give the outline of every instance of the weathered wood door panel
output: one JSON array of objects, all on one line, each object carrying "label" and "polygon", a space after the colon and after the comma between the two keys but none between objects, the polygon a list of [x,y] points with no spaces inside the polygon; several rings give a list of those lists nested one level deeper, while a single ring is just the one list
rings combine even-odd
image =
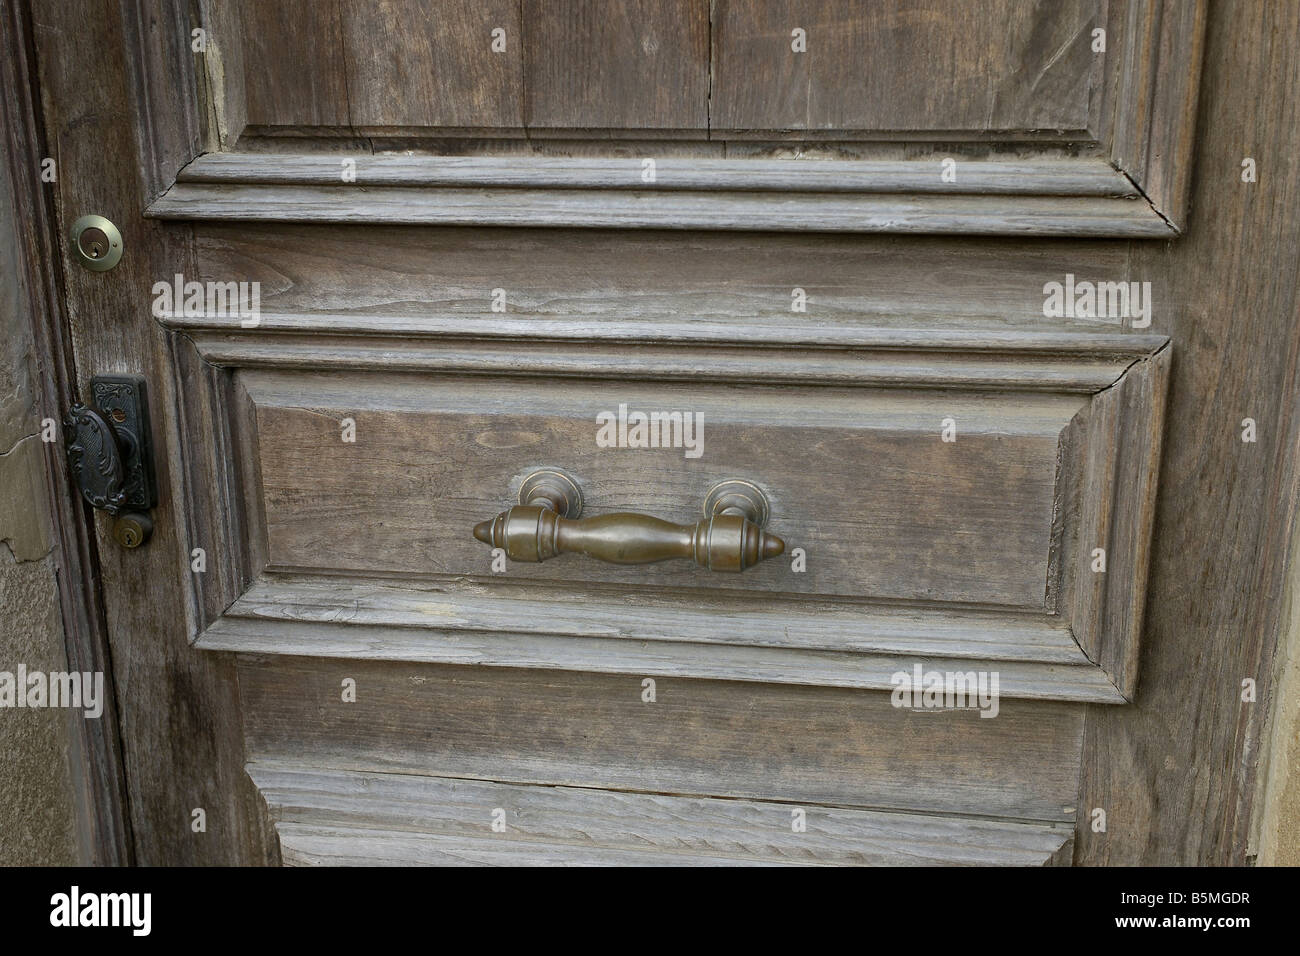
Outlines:
[{"label": "weathered wood door panel", "polygon": [[[62,294],[79,376],[138,371],[151,380],[163,489],[153,541],[125,553],[96,525],[137,858],[147,862],[906,863],[1241,860],[1241,840],[1189,844],[1165,816],[1209,811],[1189,786],[1161,791],[1160,810],[1109,818],[1127,850],[1088,829],[1091,809],[1123,804],[1118,766],[1150,783],[1161,765],[1205,771],[1210,757],[1149,704],[1186,689],[1193,657],[1263,675],[1273,619],[1257,616],[1237,650],[1170,624],[1234,602],[1222,587],[1193,596],[1168,570],[1222,537],[1245,548],[1267,523],[1245,516],[1225,529],[1203,503],[1192,511],[1204,544],[1176,531],[1190,504],[1292,488],[1291,411],[1246,400],[1257,374],[1225,360],[1228,321],[1277,326],[1184,291],[1216,254],[1199,209],[1209,206],[1285,276],[1261,301],[1269,315],[1294,300],[1294,243],[1270,246],[1283,214],[1246,239],[1236,141],[1196,147],[1197,92],[1225,73],[1232,43],[1261,44],[1264,7],[1215,11],[1203,82],[1204,3],[1108,2],[527,2],[155,0],[88,15],[112,42],[108,81],[87,90],[69,4],[18,10],[39,58],[60,228],[89,211],[120,225],[128,255],[115,271],[91,274],[64,263]],[[762,488],[788,553],[733,575],[676,562],[626,567],[568,554],[540,564],[500,563],[470,529],[517,502],[522,477],[543,466],[576,476],[588,515],[633,511],[689,524],[715,481],[740,477]],[[892,693],[913,669],[998,679],[982,709],[930,709]],[[598,440],[602,417],[628,411],[693,416],[701,441],[652,448]],[[1253,108],[1259,77],[1205,100],[1212,122]],[[253,309],[214,310],[203,289],[257,283]],[[1264,356],[1270,382],[1294,382],[1294,334]],[[1239,464],[1234,428],[1270,413],[1250,466]],[[1211,786],[1220,801],[1242,800],[1252,771],[1247,759]],[[1281,553],[1271,544],[1251,566],[1259,583],[1275,582]],[[1254,740],[1225,710],[1213,718],[1216,739]],[[1232,407],[1207,412],[1198,389],[1214,382]],[[1236,804],[1213,824],[1235,834],[1247,809]],[[188,829],[195,807],[208,810],[206,843]],[[1192,162],[1208,173],[1189,217]],[[165,290],[198,282],[196,305]],[[1260,181],[1274,211],[1295,205]],[[806,835],[789,830],[797,808],[808,812]]]}]

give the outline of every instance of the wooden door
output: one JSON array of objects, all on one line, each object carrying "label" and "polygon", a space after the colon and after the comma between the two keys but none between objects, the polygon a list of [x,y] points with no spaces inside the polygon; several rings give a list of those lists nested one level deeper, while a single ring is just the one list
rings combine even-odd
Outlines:
[{"label": "wooden door", "polygon": [[[1254,779],[1294,497],[1295,261],[1295,12],[1262,3],[900,0],[563,2],[142,0],[121,6],[18,2],[5,9],[13,75],[37,82],[8,98],[10,141],[33,157],[23,245],[50,282],[38,289],[51,409],[87,392],[92,375],[134,372],[148,382],[161,492],[146,545],[122,549],[105,514],[83,516],[63,478],[57,490],[82,654],[111,663],[117,710],[86,739],[104,859],[159,863],[1210,863],[1248,860]],[[474,526],[515,505],[536,472],[563,472],[579,487],[586,518],[633,512],[696,528],[709,559],[628,565],[567,553],[540,563],[515,560],[541,539],[475,540]],[[728,574],[702,503],[728,478],[754,485],[785,552]],[[68,228],[85,213],[117,223],[126,253],[110,272],[83,270],[66,251]],[[937,676],[987,692],[967,699],[900,692]],[[642,445],[636,415],[667,425]]]}]

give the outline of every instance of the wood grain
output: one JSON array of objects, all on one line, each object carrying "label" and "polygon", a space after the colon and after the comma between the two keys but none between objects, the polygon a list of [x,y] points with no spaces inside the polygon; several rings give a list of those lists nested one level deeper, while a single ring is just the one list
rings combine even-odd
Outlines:
[{"label": "wood grain", "polygon": [[[881,4],[862,4],[844,0],[776,2],[769,0],[718,0],[713,18],[714,83],[711,101],[712,126],[719,131],[767,128],[1000,132],[1019,129],[1087,130],[1090,124],[1089,94],[1098,60],[1090,51],[1090,27],[1098,21],[1101,5],[1093,0],[1073,0],[1045,5],[1015,0],[976,3],[911,0]],[[797,27],[807,33],[806,53],[793,52],[792,32]]]},{"label": "wood grain", "polygon": [[[1173,348],[1167,348],[1135,364],[1115,385],[1098,393],[1090,404],[1088,428],[1078,530],[1074,535],[1072,629],[1087,656],[1098,663],[1125,696],[1131,699],[1137,686],[1140,642],[1150,550],[1151,526],[1154,519],[1169,370]],[[1095,548],[1105,549],[1105,572],[1093,572]]]},{"label": "wood grain", "polygon": [[[514,0],[342,0],[341,29],[346,66],[347,100],[351,124],[367,135],[387,127],[473,127],[482,131],[523,126],[523,62],[520,5]],[[492,48],[494,29],[505,30],[505,50],[496,53]]]},{"label": "wood grain", "polygon": [[1111,6],[1110,36],[1121,40],[1122,64],[1117,88],[1110,92],[1113,114],[1105,119],[1110,123],[1111,159],[1116,166],[1130,176],[1168,220],[1180,230],[1186,222],[1188,195],[1192,180],[1192,155],[1197,144],[1195,117],[1201,85],[1208,3],[1204,0],[1131,0]]},{"label": "wood grain", "polygon": [[230,28],[237,30],[236,36],[219,38],[218,42],[241,47],[245,101],[244,111],[248,127],[329,128],[347,127],[350,122],[344,39],[338,0],[314,0],[308,4],[291,0],[228,0],[239,7]]},{"label": "wood grain", "polygon": [[[467,779],[303,770],[281,764],[253,763],[248,769],[274,816],[287,863],[385,863],[398,859],[425,864],[652,865],[1052,865],[1068,858],[1072,833],[1067,827],[901,813],[885,813],[829,807],[681,797],[564,787],[525,786]],[[504,812],[502,833],[492,832],[492,813],[499,807]],[[793,833],[794,811],[802,812],[805,830]]]},{"label": "wood grain", "polygon": [[705,130],[709,122],[709,0],[524,0],[520,3],[524,36],[526,123],[529,128],[610,128],[656,130]]},{"label": "wood grain", "polygon": [[[684,158],[668,156],[655,161],[657,189],[713,190],[718,189],[806,192],[980,194],[1134,197],[1141,195],[1131,182],[1101,158],[998,160],[963,160],[957,183],[943,183],[939,160],[761,159]],[[355,157],[356,182],[366,186],[473,186],[638,189],[644,187],[640,157],[449,156],[382,154]],[[199,156],[178,172],[177,181],[191,183],[341,185],[339,157],[329,153],[282,154],[278,153],[216,152]]]},{"label": "wood grain", "polygon": [[[1187,237],[1172,248],[1134,246],[1132,272],[1158,282],[1174,280],[1172,308],[1153,325],[1175,341],[1137,696],[1132,707],[1090,709],[1079,819],[1096,806],[1107,811],[1107,832],[1079,827],[1075,861],[1092,864],[1243,864],[1249,862],[1259,754],[1271,687],[1281,597],[1297,493],[1297,410],[1294,397],[1300,390],[1300,336],[1296,329],[1300,156],[1294,147],[1300,107],[1292,92],[1300,82],[1300,8],[1244,0],[1213,4],[1209,10],[1191,219]],[[1255,156],[1263,173],[1254,185],[1240,180],[1243,156]],[[1242,443],[1242,419],[1259,422],[1259,442]],[[1243,679],[1258,681],[1256,703],[1241,701]]]},{"label": "wood grain", "polygon": [[[664,678],[692,702],[667,723],[613,705],[644,708],[626,677],[420,664],[244,661],[240,681],[253,744],[327,767],[490,777],[506,766],[516,782],[676,788],[675,792],[1056,820],[1106,808],[1108,832],[1079,827],[1077,860],[1113,863],[1240,863],[1248,861],[1255,771],[1276,635],[1276,607],[1294,515],[1299,337],[1294,331],[1298,159],[1293,148],[1300,24],[1295,11],[1251,0],[1210,7],[1195,165],[1186,153],[1196,47],[1165,35],[1135,73],[1136,115],[1152,147],[1115,156],[1164,212],[1196,169],[1189,234],[1177,244],[947,240],[913,236],[788,236],[538,231],[526,236],[497,229],[388,228],[367,218],[397,208],[392,200],[312,213],[302,191],[273,214],[321,217],[321,227],[254,225],[226,182],[180,184],[228,189],[206,209],[236,224],[196,226],[204,268],[263,277],[282,326],[261,340],[234,330],[173,324],[215,362],[307,367],[326,350],[337,368],[383,362],[385,345],[356,346],[370,334],[390,344],[427,322],[442,331],[483,318],[501,350],[465,349],[480,371],[518,370],[528,321],[550,317],[539,353],[563,341],[614,341],[620,322],[677,313],[679,329],[698,310],[703,338],[765,324],[825,325],[824,336],[863,327],[967,329],[973,319],[1005,334],[1061,331],[1040,315],[1042,282],[1068,273],[1153,281],[1158,306],[1152,331],[1175,340],[1139,682],[1132,706],[1089,708],[1080,802],[1073,800],[1079,705],[1024,702],[972,736],[917,735],[899,720],[950,720],[893,712],[882,693]],[[200,442],[212,413],[181,416],[165,343],[139,296],[157,277],[200,268],[182,227],[137,218],[191,134],[175,100],[148,101],[150,69],[123,64],[125,36],[151,38],[136,14],[52,7],[35,12],[39,78],[61,210],[95,209],[120,223],[131,251],[113,274],[66,273],[67,315],[80,373],[143,371],[157,384],[159,447]],[[257,794],[243,777],[232,665],[186,646],[176,615],[189,589],[182,508],[213,514],[227,502],[202,482],[186,482],[168,455],[159,528],[148,552],[122,555],[101,532],[99,543],[138,858],[143,862],[233,862],[274,859],[274,840],[262,831]],[[1113,346],[1087,361],[1034,340],[1044,362],[1078,390],[1116,362]],[[325,706],[338,697],[338,667],[381,687],[379,710],[339,717]],[[986,340],[961,366],[1004,388],[1009,369]],[[1138,24],[1192,23],[1204,5],[1142,9]],[[492,318],[483,304],[491,288],[506,285],[521,315]],[[257,470],[241,460],[193,473],[249,484]],[[188,811],[201,799],[216,822],[204,843],[188,831]],[[958,348],[929,349],[903,374],[915,378],[933,361],[956,367]],[[210,450],[249,440],[247,405],[236,403],[237,420]],[[450,353],[405,342],[411,367],[436,368]],[[229,372],[205,370],[194,400],[218,404],[230,393],[211,384]],[[808,287],[818,311],[792,320],[789,290]],[[609,215],[618,225],[665,221],[627,208]],[[1260,161],[1260,183],[1239,181],[1244,156]],[[729,373],[739,382],[757,350],[736,353]],[[1260,422],[1260,442],[1240,443],[1242,417]],[[1258,703],[1240,702],[1243,677],[1260,680]],[[1167,104],[1144,107],[1141,90],[1171,91]],[[776,223],[777,215],[720,217],[724,223]],[[308,112],[274,119],[310,124],[313,94],[301,95]],[[489,222],[538,224],[540,204],[525,215]],[[798,752],[802,729],[824,752]],[[298,647],[309,646],[311,622],[299,622]],[[1117,321],[1078,332],[1121,334]],[[676,221],[692,225],[705,218],[687,209]],[[99,62],[94,76],[67,64]],[[104,155],[137,159],[105,168]],[[152,117],[132,131],[127,114]],[[241,584],[223,570],[222,589]]]},{"label": "wood grain", "polygon": [[[324,0],[299,8],[286,0],[200,0],[211,47],[204,53],[203,90],[216,145],[250,147],[264,155],[279,136],[282,154],[307,148],[342,149],[344,158],[373,150],[373,141],[333,141],[330,137],[389,137],[393,149],[544,151],[555,136],[561,156],[599,150],[638,162],[671,147],[689,154],[752,156],[789,142],[800,156],[808,143],[826,143],[826,154],[842,158],[872,144],[908,143],[907,151],[957,158],[960,184],[981,161],[1013,166],[1030,151],[1090,164],[1105,158],[1155,204],[1147,236],[1178,231],[1184,219],[1206,3],[1138,0],[1108,4],[1082,0],[1045,6],[1024,0],[956,4],[917,0],[862,6],[836,0],[807,3],[687,0],[437,3],[427,0]],[[795,26],[815,37],[805,54],[790,50]],[[194,107],[184,94],[166,105],[173,115]],[[1105,27],[1108,49],[1093,52],[1093,30]],[[490,49],[493,29],[505,30],[505,50]],[[742,175],[731,178],[729,189],[746,189]]]},{"label": "wood grain", "polygon": [[[460,315],[401,332],[408,322],[376,316],[360,334],[325,333],[358,322],[353,316],[289,316],[268,320],[267,331],[249,335],[236,317],[193,317],[170,315],[166,325],[189,334],[205,359],[217,365],[276,369],[426,371],[489,374],[505,377],[614,378],[630,375],[661,381],[749,382],[757,373],[765,384],[806,384],[826,386],[918,387],[1090,394],[1115,382],[1126,349],[1114,350],[1099,340],[1096,352],[1087,347],[1092,336],[1035,339],[1027,350],[1003,337],[1000,348],[988,346],[997,336],[966,352],[963,342],[979,343],[979,334],[949,342],[945,332],[931,328],[905,330],[901,335],[868,331],[860,345],[851,339],[841,347],[828,342],[820,349],[804,334],[784,343],[778,330],[758,328],[767,337],[746,347],[698,348],[690,365],[683,362],[682,348],[665,344],[682,322],[670,318],[666,323],[644,317],[639,333],[622,335],[619,323],[557,322],[538,327],[532,348],[523,353],[508,333],[512,327],[489,316],[471,325]],[[697,327],[683,339],[725,346],[715,329]],[[624,343],[645,341],[632,353]]]},{"label": "wood grain", "polygon": [[[998,694],[1006,698],[1115,704],[1125,701],[1104,673],[1083,655],[1066,630],[1049,622],[913,610],[902,614],[870,609],[833,609],[783,602],[757,612],[708,594],[626,594],[594,587],[556,591],[533,586],[529,592],[503,595],[499,584],[485,595],[483,585],[431,587],[396,580],[352,585],[341,579],[266,574],[199,637],[198,648],[247,654],[420,662],[784,684],[889,691],[923,659],[925,669],[964,675],[973,684],[981,673],[998,674]],[[816,620],[798,626],[789,620]]]},{"label": "wood grain", "polygon": [[[958,238],[864,239],[847,235],[690,232],[669,235],[631,231],[453,229],[201,223],[194,225],[203,279],[260,281],[264,329],[294,327],[319,337],[329,330],[453,333],[458,329],[525,338],[627,338],[643,343],[657,329],[670,338],[857,344],[871,342],[906,351],[934,338],[983,354],[1016,345],[1038,355],[1069,351],[1063,339],[1109,351],[1127,335],[1148,352],[1155,347],[1117,317],[1085,321],[1049,318],[1043,312],[1045,282],[1073,274],[1110,282],[1133,279],[1129,251],[1123,244],[1063,240],[1051,242],[971,241]],[[1158,313],[1170,307],[1175,291],[1154,274],[1151,300]],[[507,290],[506,313],[490,312],[493,288]],[[794,289],[807,295],[806,313],[793,312]],[[920,330],[915,337],[900,337],[900,330]],[[208,327],[190,319],[184,328]]]},{"label": "wood grain", "polygon": [[1175,231],[1144,200],[1119,198],[961,196],[804,193],[795,198],[740,191],[701,192],[640,190],[513,189],[509,191],[453,188],[284,186],[178,183],[149,205],[148,215],[159,219],[192,220],[597,228],[763,230],[814,232],[960,234],[972,236],[1171,237]]},{"label": "wood grain", "polygon": [[[306,768],[475,778],[505,782],[961,814],[1052,823],[1073,821],[1082,711],[1076,704],[1004,700],[997,718],[983,720],[973,710],[917,711],[892,707],[888,694],[839,689],[672,679],[657,680],[656,703],[642,702],[642,677],[378,662],[241,657],[240,680],[249,761],[290,763]],[[348,676],[357,682],[356,702],[341,703],[341,681]]]},{"label": "wood grain", "polygon": [[[49,154],[57,159],[58,236],[66,236],[72,217],[92,208],[120,227],[128,251],[112,272],[94,273],[78,268],[65,255],[51,255],[47,267],[60,271],[81,396],[88,394],[88,377],[117,371],[143,375],[148,381],[161,494],[149,545],[127,552],[112,540],[105,514],[97,514],[94,542],[103,596],[113,672],[135,859],[140,865],[272,862],[277,851],[262,829],[264,812],[244,772],[232,662],[193,652],[185,621],[189,546],[177,534],[177,502],[205,494],[204,489],[184,486],[167,450],[175,447],[180,431],[164,333],[140,296],[159,275],[188,270],[192,261],[185,231],[169,230],[139,218],[153,183],[151,165],[130,161],[145,134],[134,125],[151,114],[138,98],[148,87],[134,84],[125,60],[142,34],[133,18],[137,14],[173,24],[177,16],[165,6],[118,9],[110,5],[39,4],[33,10],[33,38],[39,63]],[[179,141],[155,145],[155,155],[172,155],[197,137],[197,131],[178,126],[161,130]],[[197,806],[207,810],[208,830],[204,835],[191,831],[191,813]],[[162,72],[176,77],[190,64],[172,61]],[[71,64],[92,62],[96,70],[73,69]],[[177,52],[170,41],[160,49]],[[106,163],[107,156],[128,158]]]},{"label": "wood grain", "polygon": [[[63,246],[53,191],[39,181],[43,158],[51,157],[51,132],[43,114],[32,16],[27,5],[13,3],[0,7],[0,48],[6,52],[0,67],[0,138],[8,159],[0,187],[9,192],[4,205],[14,215],[10,234],[16,271],[3,276],[6,286],[16,291],[12,299],[28,312],[34,361],[31,368],[32,393],[43,417],[70,406],[77,394],[77,376],[60,269],[49,268]],[[104,674],[104,708],[99,720],[73,720],[70,724],[71,752],[66,757],[78,790],[71,801],[78,807],[81,862],[99,866],[129,866],[135,855],[109,636],[96,565],[94,529],[68,471],[62,445],[43,442],[46,501],[53,544],[61,630],[69,671]]]},{"label": "wood grain", "polygon": [[[521,475],[549,463],[579,476],[587,515],[631,511],[678,521],[696,521],[709,486],[730,476],[754,481],[767,490],[774,513],[769,529],[808,552],[808,571],[793,575],[787,560],[769,561],[738,575],[708,574],[679,561],[630,568],[572,557],[539,564],[511,563],[511,579],[603,582],[642,586],[982,604],[1043,610],[1059,436],[1081,400],[1023,396],[997,403],[950,394],[939,396],[817,390],[652,385],[630,381],[554,385],[480,380],[257,375],[241,377],[257,409],[257,438],[271,567],[351,573],[488,574],[489,552],[468,530],[512,504]],[[621,408],[694,414],[703,420],[698,459],[679,448],[602,448],[596,443],[597,415]],[[959,441],[940,441],[944,418],[959,421]],[[340,441],[340,421],[355,421],[355,442]],[[383,515],[383,521],[358,523],[357,514]]]}]

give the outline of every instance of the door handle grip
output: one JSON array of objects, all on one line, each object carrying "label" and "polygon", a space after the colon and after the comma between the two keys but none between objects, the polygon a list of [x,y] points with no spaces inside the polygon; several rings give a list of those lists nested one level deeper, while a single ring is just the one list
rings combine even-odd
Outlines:
[{"label": "door handle grip", "polygon": [[476,539],[504,551],[511,560],[538,562],[566,553],[580,554],[606,562],[628,565],[648,564],[673,559],[690,559],[699,567],[716,571],[738,572],[785,551],[784,540],[762,529],[768,509],[763,493],[747,482],[733,480],[715,485],[704,502],[706,517],[693,524],[680,524],[640,513],[614,513],[580,519],[581,494],[575,481],[560,471],[549,471],[530,474],[521,487],[521,503],[473,527]]}]

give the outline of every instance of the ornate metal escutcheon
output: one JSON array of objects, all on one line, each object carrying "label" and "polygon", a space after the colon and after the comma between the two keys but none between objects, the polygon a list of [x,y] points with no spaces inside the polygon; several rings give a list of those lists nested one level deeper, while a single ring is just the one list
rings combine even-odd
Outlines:
[{"label": "ornate metal escutcheon", "polygon": [[156,505],[156,489],[146,388],[143,378],[125,375],[105,375],[91,378],[91,404],[73,404],[64,422],[70,473],[85,500],[93,507],[107,512],[114,517],[113,537],[122,547],[135,548],[146,542],[152,532],[152,522],[147,512]]}]

